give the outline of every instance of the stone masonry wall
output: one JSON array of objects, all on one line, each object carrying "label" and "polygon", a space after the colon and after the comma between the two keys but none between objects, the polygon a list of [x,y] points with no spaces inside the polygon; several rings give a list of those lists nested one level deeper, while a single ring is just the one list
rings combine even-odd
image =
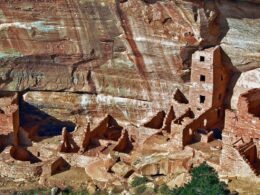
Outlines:
[{"label": "stone masonry wall", "polygon": [[[190,123],[184,127],[183,132],[183,137],[182,135],[183,142],[183,146],[187,145],[192,143],[194,135],[196,132],[198,128],[202,128],[207,129],[214,127],[219,120],[219,113],[218,109],[212,108],[207,111],[199,117],[195,119]],[[222,112],[221,109],[220,112]]]},{"label": "stone masonry wall", "polygon": [[255,173],[254,172],[249,165],[245,160],[240,154],[237,149],[236,149],[230,145],[224,145],[222,149],[222,154],[220,159],[220,163],[223,171],[229,175],[231,176],[238,175],[244,177],[255,177]]},{"label": "stone masonry wall", "polygon": [[[239,99],[238,106],[238,110],[236,111],[226,110],[226,114],[225,125],[223,140],[224,143],[227,144],[234,142],[237,138],[242,137],[246,142],[250,140],[251,138],[254,139],[258,149],[258,151],[260,147],[259,143],[260,135],[260,122],[259,117],[253,115],[253,114],[249,113],[250,98],[253,99],[258,92],[256,94],[256,91],[260,91],[260,90],[251,90],[246,93],[241,95]],[[252,93],[252,98],[251,96]]]}]

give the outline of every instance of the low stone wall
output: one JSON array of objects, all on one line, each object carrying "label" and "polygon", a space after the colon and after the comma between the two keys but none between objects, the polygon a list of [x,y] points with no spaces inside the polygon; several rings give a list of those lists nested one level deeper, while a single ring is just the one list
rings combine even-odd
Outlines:
[{"label": "low stone wall", "polygon": [[211,128],[221,119],[218,113],[223,111],[216,108],[211,108],[213,109],[210,109],[203,114],[198,117],[185,125],[183,125],[182,145],[183,147],[187,145],[192,143],[194,136],[194,135],[199,128],[204,128],[206,129]]}]

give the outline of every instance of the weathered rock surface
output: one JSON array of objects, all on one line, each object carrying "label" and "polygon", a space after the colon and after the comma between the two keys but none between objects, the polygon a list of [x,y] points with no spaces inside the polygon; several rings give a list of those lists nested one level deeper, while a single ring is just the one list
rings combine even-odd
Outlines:
[{"label": "weathered rock surface", "polygon": [[155,175],[159,174],[166,175],[178,173],[183,172],[187,172],[185,171],[189,170],[191,161],[190,160],[193,154],[192,150],[191,150],[187,148],[186,150],[180,152],[172,153],[156,153],[149,155],[142,154],[142,156],[138,156],[140,157],[134,161],[133,159],[133,165],[135,169],[139,171],[142,175]]},{"label": "weathered rock surface", "polygon": [[231,101],[231,106],[233,109],[237,109],[237,105],[239,97],[241,94],[251,89],[258,88],[260,87],[260,68],[258,68],[256,69],[241,73],[240,77],[237,80],[233,90],[234,92]]},{"label": "weathered rock surface", "polygon": [[[115,117],[115,118],[127,121],[135,121],[141,123],[141,120],[148,116],[152,116],[155,111],[161,107],[167,107],[163,102],[159,102],[156,104],[152,104],[152,102],[139,100],[120,97],[107,96],[102,94],[95,95],[87,94],[80,94],[65,92],[28,92],[23,95],[24,102],[22,105],[22,112],[27,115],[21,119],[27,124],[31,123],[30,122],[34,123],[36,122],[30,119],[35,116],[42,116],[44,112],[46,116],[49,115],[49,118],[55,118],[61,121],[71,121],[80,125],[86,125],[88,120],[87,116],[89,116],[91,121],[95,122],[99,122],[107,113]],[[39,117],[43,120],[48,120],[48,117]]]},{"label": "weathered rock surface", "polygon": [[[245,95],[238,105],[238,111],[227,110],[225,117],[222,112],[231,101],[231,108],[236,108],[237,97],[252,88],[259,88],[260,46],[256,38],[260,34],[259,11],[260,5],[255,1],[230,1],[226,0],[198,1],[171,0],[167,1],[151,0],[63,0],[51,1],[12,0],[0,2],[0,148],[0,165],[2,169],[0,176],[25,180],[40,179],[39,184],[49,186],[53,185],[62,186],[70,182],[70,175],[83,184],[91,180],[93,185],[89,184],[90,192],[105,188],[109,191],[125,189],[129,181],[139,173],[148,177],[147,194],[155,187],[153,180],[159,185],[166,184],[171,188],[183,185],[190,180],[189,169],[206,161],[219,172],[223,163],[225,167],[224,174],[228,172],[238,173],[241,168],[243,175],[253,175],[257,174],[256,148],[259,148],[259,92]],[[213,60],[215,67],[221,62],[233,71],[232,83],[227,83],[225,76],[216,74],[216,69],[208,69],[209,58]],[[205,90],[211,93],[203,94],[204,89],[188,93],[192,86],[199,90],[197,83],[208,82],[214,72],[214,78]],[[238,136],[244,137],[247,142],[239,148],[227,147]],[[222,137],[223,144],[205,143]],[[191,63],[191,56],[195,51],[195,61],[201,65],[196,69],[195,63]],[[204,54],[211,48],[218,48],[216,53]],[[6,91],[16,92],[17,96],[9,96]],[[221,136],[222,125],[225,119],[225,130]],[[218,77],[225,81],[219,87]],[[205,104],[205,100],[212,97],[212,102]],[[201,110],[202,103],[207,110]],[[207,69],[205,76],[202,67]],[[253,136],[258,143],[253,143]],[[229,167],[236,167],[231,172]],[[16,145],[11,148],[5,145]],[[223,98],[227,102],[223,106]]]},{"label": "weathered rock surface", "polygon": [[167,183],[167,186],[172,189],[174,188],[183,186],[191,181],[191,176],[187,173],[182,173],[178,175],[177,176]]},{"label": "weathered rock surface", "polygon": [[260,6],[259,3],[251,3],[240,1],[241,2],[227,1],[221,1],[217,4],[220,11],[222,19],[221,24],[224,28],[223,28],[226,32],[222,35],[224,36],[221,42],[221,46],[226,53],[228,55],[234,66],[243,71],[259,67],[260,57],[259,53],[260,45],[258,41],[256,41],[259,36],[260,30],[260,15],[259,10]]},{"label": "weathered rock surface", "polygon": [[[155,111],[168,110],[171,100],[171,94],[177,87],[186,93],[188,89],[183,82],[187,80],[186,73],[182,71],[190,66],[190,55],[200,47],[205,47],[220,44],[234,65],[244,70],[259,66],[259,45],[255,40],[259,32],[259,5],[252,2],[211,1],[206,3],[183,1],[157,2],[151,5],[139,0],[131,0],[123,2],[104,0],[100,1],[86,0],[76,1],[72,0],[68,1],[63,0],[46,2],[19,1],[15,0],[11,3],[1,2],[0,49],[1,65],[0,78],[0,90],[19,91],[30,90],[24,95],[25,102],[53,117],[63,121],[67,119],[72,122],[85,120],[86,114],[97,118],[104,112],[112,114],[120,120],[132,121],[151,116]],[[68,102],[73,102],[71,98],[76,100],[73,106],[68,106]]]},{"label": "weathered rock surface", "polygon": [[122,162],[119,162],[115,164],[111,169],[114,173],[120,176],[125,177],[129,177],[131,174],[132,168],[128,165]]}]

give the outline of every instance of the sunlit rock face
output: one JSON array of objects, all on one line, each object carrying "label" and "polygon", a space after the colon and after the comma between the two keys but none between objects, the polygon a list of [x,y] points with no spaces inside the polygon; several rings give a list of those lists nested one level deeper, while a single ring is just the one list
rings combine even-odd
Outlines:
[{"label": "sunlit rock face", "polygon": [[[125,48],[123,41],[119,37],[122,33],[112,4],[99,1],[95,3],[90,1],[64,1],[59,1],[38,2],[28,1],[18,1],[14,3],[1,3],[1,23],[0,27],[1,33],[1,52],[2,68],[1,75],[3,80],[1,90],[20,90],[31,89],[29,90],[77,91],[94,92],[90,79],[90,74],[88,70],[97,68],[102,64],[117,57]],[[7,60],[11,56],[15,58]]]},{"label": "sunlit rock face", "polygon": [[238,104],[237,106],[238,100],[240,95],[251,89],[259,88],[260,86],[260,80],[259,82],[260,74],[260,68],[259,68],[245,72],[242,73],[236,83],[234,87],[234,92],[231,101],[231,105],[232,109],[237,109]]},{"label": "sunlit rock face", "polygon": [[34,118],[32,113],[28,114],[31,108],[35,109],[43,118],[47,115],[59,121],[67,121],[74,124],[67,123],[72,128],[77,124],[84,124],[89,116],[97,120],[108,113],[120,120],[139,123],[146,118],[161,110],[169,110],[173,92],[177,87],[187,95],[188,89],[187,83],[189,76],[189,69],[191,62],[191,54],[198,49],[220,44],[235,66],[249,68],[259,66],[259,45],[255,39],[259,33],[259,14],[257,10],[260,6],[250,2],[208,1],[204,3],[200,1],[157,1],[153,3],[149,3],[139,0],[118,1],[108,0],[66,0],[35,2],[27,0],[23,1],[12,0],[12,3],[0,2],[0,62],[0,90],[11,91],[22,91],[21,113],[28,117],[22,118],[22,124]]},{"label": "sunlit rock face", "polygon": [[183,68],[183,64],[182,57],[185,58],[186,56],[181,56],[181,50],[185,48],[186,45],[193,46],[197,46],[198,42],[195,36],[194,38],[193,24],[196,31],[197,30],[197,26],[195,22],[191,4],[181,4],[178,8],[174,2],[163,3],[159,2],[154,4],[147,4],[142,1],[132,0],[125,3],[118,5],[118,9],[119,15],[122,21],[122,26],[126,35],[126,39],[127,39],[131,48],[129,56],[137,65],[140,73],[145,77],[151,76],[159,79],[163,77],[167,78],[167,77],[171,78],[179,71]]},{"label": "sunlit rock face", "polygon": [[237,67],[239,70],[244,71],[258,67],[260,67],[260,54],[259,56],[260,48],[260,44],[257,40],[259,36],[260,32],[260,11],[259,13],[260,6],[259,2],[255,1],[220,1],[217,5],[220,11],[222,19],[221,25],[227,28],[222,28],[225,32],[221,41],[221,46],[231,60],[233,65]]},{"label": "sunlit rock face", "polygon": [[[25,114],[21,117],[24,125],[30,127],[40,125],[45,129],[50,126],[49,122],[52,121],[53,123],[52,126],[58,126],[62,125],[61,121],[63,121],[63,125],[66,124],[70,127],[69,123],[64,123],[64,121],[71,121],[76,124],[81,125],[86,125],[89,119],[92,123],[96,123],[108,113],[115,117],[125,121],[137,122],[142,123],[144,118],[144,113],[146,113],[149,117],[149,113],[153,113],[161,108],[161,104],[152,104],[151,102],[126,98],[118,97],[114,97],[107,95],[100,94],[96,96],[89,94],[79,94],[64,92],[27,92],[23,97],[24,101],[22,104],[21,108]],[[41,125],[36,119],[40,119],[45,122]],[[52,117],[58,120],[54,123]]]}]

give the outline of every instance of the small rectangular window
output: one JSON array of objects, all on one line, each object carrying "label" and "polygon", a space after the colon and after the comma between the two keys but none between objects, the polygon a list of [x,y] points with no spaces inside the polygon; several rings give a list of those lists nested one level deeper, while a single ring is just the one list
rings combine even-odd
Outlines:
[{"label": "small rectangular window", "polygon": [[222,96],[223,95],[219,94],[219,100],[221,100]]},{"label": "small rectangular window", "polygon": [[203,62],[205,61],[205,57],[204,56],[200,56],[200,61]]},{"label": "small rectangular window", "polygon": [[200,75],[200,81],[204,81],[205,83],[205,78],[206,80],[205,75]]},{"label": "small rectangular window", "polygon": [[205,101],[205,96],[200,95],[200,103],[202,103],[202,105]]},{"label": "small rectangular window", "polygon": [[221,73],[221,81],[223,81],[223,75]]}]

